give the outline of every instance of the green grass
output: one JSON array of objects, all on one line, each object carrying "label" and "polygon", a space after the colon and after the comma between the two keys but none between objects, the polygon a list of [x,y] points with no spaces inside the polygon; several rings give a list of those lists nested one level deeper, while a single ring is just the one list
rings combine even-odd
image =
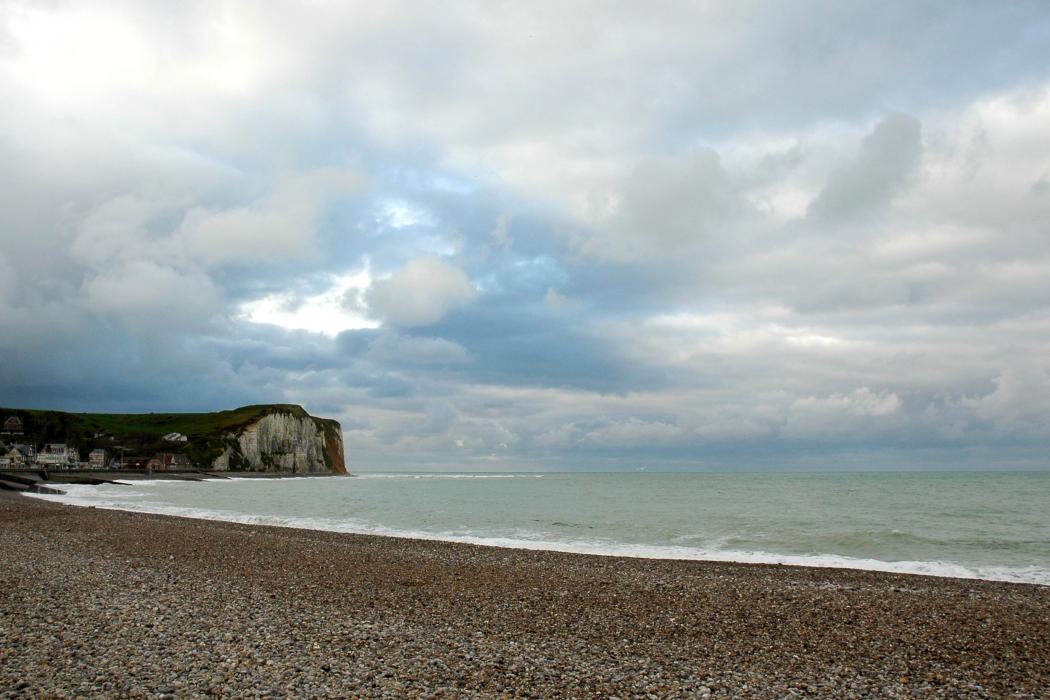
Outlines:
[{"label": "green grass", "polygon": [[97,430],[105,430],[118,438],[147,433],[162,435],[173,432],[179,432],[191,437],[207,437],[232,431],[270,413],[283,412],[306,415],[306,411],[297,405],[273,404],[241,407],[233,410],[210,413],[159,413],[137,414],[71,414]]}]

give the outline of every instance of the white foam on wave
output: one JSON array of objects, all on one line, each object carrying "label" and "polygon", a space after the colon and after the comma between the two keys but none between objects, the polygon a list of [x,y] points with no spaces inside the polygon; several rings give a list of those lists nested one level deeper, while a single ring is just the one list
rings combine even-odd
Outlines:
[{"label": "white foam on wave", "polygon": [[512,536],[497,536],[466,531],[442,532],[397,529],[364,520],[246,514],[232,511],[177,506],[145,501],[137,502],[126,499],[147,496],[143,492],[106,490],[105,486],[65,485],[66,494],[24,494],[30,497],[72,505],[247,524],[437,541],[445,541],[507,548],[635,558],[790,565],[825,568],[844,568],[884,572],[1024,583],[1050,586],[1050,569],[1036,566],[974,566],[945,561],[888,561],[831,554],[784,554],[754,550],[721,549],[715,541],[703,546],[636,544],[602,540],[552,540],[547,533],[518,531]]},{"label": "white foam on wave", "polygon": [[363,473],[357,474],[355,478],[364,479],[507,479],[530,478],[543,478],[543,474],[482,474],[460,473]]},{"label": "white foam on wave", "polygon": [[127,485],[133,487],[144,482],[127,481],[121,483],[120,490],[106,490],[96,485],[72,484],[63,484],[59,486],[64,493],[58,494],[30,493],[22,494],[28,497],[71,505],[98,507],[102,508],[129,509],[134,503],[126,500],[130,498],[139,498],[147,496],[146,492],[127,489]]},{"label": "white foam on wave", "polygon": [[299,476],[261,477],[232,477],[226,477],[202,478],[201,481],[220,484],[267,483],[271,484],[278,480],[282,482],[295,481],[312,481],[321,477]]}]

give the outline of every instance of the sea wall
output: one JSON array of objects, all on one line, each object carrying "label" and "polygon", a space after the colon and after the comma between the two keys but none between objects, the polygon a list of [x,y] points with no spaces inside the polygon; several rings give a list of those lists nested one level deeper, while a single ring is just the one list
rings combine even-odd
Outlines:
[{"label": "sea wall", "polygon": [[312,417],[308,415],[282,411],[268,414],[234,432],[225,434],[223,452],[211,462],[213,470],[287,472],[309,474],[321,473],[346,474],[341,430],[337,422]]}]

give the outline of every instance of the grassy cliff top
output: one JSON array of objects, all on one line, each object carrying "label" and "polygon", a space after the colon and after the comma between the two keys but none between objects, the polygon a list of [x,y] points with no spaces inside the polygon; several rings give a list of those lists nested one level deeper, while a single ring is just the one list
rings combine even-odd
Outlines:
[{"label": "grassy cliff top", "polygon": [[[192,440],[215,438],[243,427],[269,414],[279,413],[305,417],[310,416],[301,406],[289,404],[267,404],[241,407],[232,410],[207,413],[150,413],[128,414],[72,413],[59,411],[0,408],[0,423],[10,416],[19,416],[24,422],[24,437],[0,436],[0,438],[9,442],[67,442],[78,445],[93,441],[94,435],[105,432],[118,440],[133,440],[144,441],[173,432],[185,434]],[[333,422],[318,417],[317,421]]]},{"label": "grassy cliff top", "polygon": [[191,436],[196,435],[203,436],[232,431],[249,424],[266,415],[274,413],[288,413],[301,417],[309,416],[301,406],[285,404],[247,406],[225,411],[206,413],[157,413],[135,414],[71,414],[102,430],[109,432],[116,436],[147,432],[165,433],[178,432]]}]

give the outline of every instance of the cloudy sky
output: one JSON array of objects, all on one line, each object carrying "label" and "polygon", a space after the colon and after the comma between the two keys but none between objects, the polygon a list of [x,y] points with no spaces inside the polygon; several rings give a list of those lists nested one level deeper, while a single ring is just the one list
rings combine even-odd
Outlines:
[{"label": "cloudy sky", "polygon": [[215,410],[249,403],[293,402],[342,422],[353,469],[628,469],[1050,467],[1050,6],[1045,2],[358,2],[0,2],[0,405],[114,412]]}]

